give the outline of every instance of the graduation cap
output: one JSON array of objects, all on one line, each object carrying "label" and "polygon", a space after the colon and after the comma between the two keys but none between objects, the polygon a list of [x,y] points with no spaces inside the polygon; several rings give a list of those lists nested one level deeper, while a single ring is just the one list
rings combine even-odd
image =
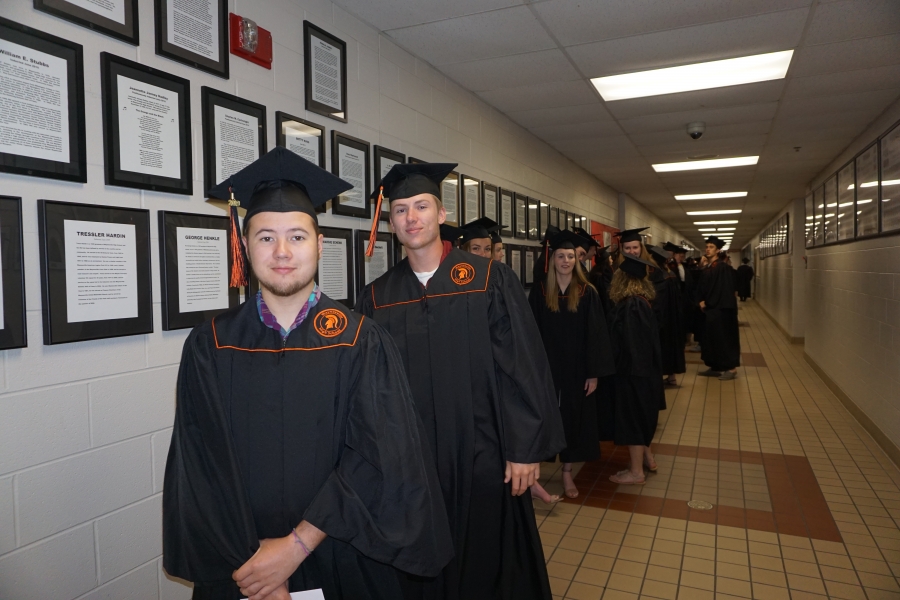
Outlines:
[{"label": "graduation cap", "polygon": [[552,225],[548,225],[543,236],[542,241],[544,261],[544,272],[546,273],[548,268],[549,254],[549,246],[551,238],[562,231],[556,226]]},{"label": "graduation cap", "polygon": [[500,232],[504,229],[508,228],[507,226],[503,226],[496,224],[495,226],[488,228],[492,243],[493,244],[501,243],[502,241]]},{"label": "graduation cap", "polygon": [[721,239],[715,236],[711,236],[706,239],[705,243],[711,243],[715,245],[717,249],[721,249],[725,244],[724,240]]},{"label": "graduation cap", "polygon": [[619,237],[619,243],[622,244],[629,242],[636,241],[642,241],[640,233],[645,230],[649,227],[643,227],[641,228],[632,229],[624,230],[614,234]]},{"label": "graduation cap", "polygon": [[448,241],[455,244],[463,235],[464,231],[462,228],[452,226],[445,223],[439,225],[440,233],[440,239],[444,241]]},{"label": "graduation cap", "polygon": [[668,251],[676,254],[681,253],[687,253],[687,249],[684,248],[668,241],[664,244],[663,248]]},{"label": "graduation cap", "polygon": [[581,235],[569,230],[563,230],[552,236],[549,241],[549,249],[554,252],[559,249],[574,249],[585,246],[586,241]]},{"label": "graduation cap", "polygon": [[382,179],[379,188],[366,256],[372,256],[374,252],[374,246],[383,198],[387,197],[389,202],[412,197],[425,193],[441,198],[441,185],[444,179],[457,167],[457,163],[409,163],[405,164],[395,164]]},{"label": "graduation cap", "polygon": [[461,227],[462,233],[461,243],[465,243],[474,239],[488,238],[492,238],[491,234],[491,230],[500,226],[494,221],[486,217],[482,217]]},{"label": "graduation cap", "polygon": [[584,229],[580,227],[574,227],[573,230],[574,232],[586,240],[587,246],[586,251],[591,247],[599,248],[600,244]]},{"label": "graduation cap", "polygon": [[646,247],[651,254],[659,265],[662,266],[667,261],[669,257],[666,250],[654,245],[647,245]]},{"label": "graduation cap", "polygon": [[618,268],[631,277],[641,279],[647,276],[647,268],[657,269],[657,266],[643,259],[624,253],[623,255],[624,259]]},{"label": "graduation cap", "polygon": [[208,192],[210,197],[228,200],[231,214],[229,236],[234,258],[229,285],[233,287],[247,286],[248,282],[247,258],[238,224],[237,207],[246,208],[245,226],[252,216],[261,212],[304,212],[318,222],[315,209],[334,197],[352,188],[353,186],[284,147],[276,147],[214,187]]},{"label": "graduation cap", "polygon": [[608,260],[610,256],[609,249],[612,246],[604,246],[599,248],[598,248],[597,252],[598,258],[601,262]]}]

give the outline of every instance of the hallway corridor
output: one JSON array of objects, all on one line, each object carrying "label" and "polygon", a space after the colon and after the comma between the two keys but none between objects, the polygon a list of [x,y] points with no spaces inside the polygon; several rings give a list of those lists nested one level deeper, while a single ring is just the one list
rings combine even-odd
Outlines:
[{"label": "hallway corridor", "polygon": [[[802,345],[792,345],[752,300],[740,306],[743,365],[735,382],[699,377],[699,354],[687,354],[688,373],[679,377],[680,387],[667,390],[668,411],[662,412],[654,444],[659,470],[642,486],[616,486],[607,477],[625,466],[628,452],[604,444],[602,460],[584,465],[576,476],[580,497],[560,503],[550,511],[535,508],[555,598],[584,600],[653,598],[687,600],[714,598],[812,599],[817,598],[900,598],[900,488],[900,472],[804,360]],[[549,493],[563,493],[557,465],[543,464]],[[704,501],[714,506],[707,510],[689,508],[687,501]]]}]

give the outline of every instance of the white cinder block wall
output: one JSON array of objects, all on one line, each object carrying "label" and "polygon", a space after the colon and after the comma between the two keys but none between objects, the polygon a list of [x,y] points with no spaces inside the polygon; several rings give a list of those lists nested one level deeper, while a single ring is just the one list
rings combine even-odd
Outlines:
[{"label": "white cinder block wall", "polygon": [[[160,518],[162,478],[174,411],[174,385],[185,331],[161,332],[156,219],[152,217],[154,334],[49,347],[42,345],[36,202],[45,199],[216,214],[223,214],[203,201],[200,86],[209,86],[267,105],[269,147],[274,146],[274,111],[281,110],[421,159],[459,161],[461,172],[547,200],[613,226],[618,220],[616,192],[459,86],[327,0],[230,0],[229,9],[274,32],[274,70],[268,71],[232,55],[230,80],[223,80],[154,55],[153,1],[140,1],[141,44],[138,48],[34,10],[31,0],[1,0],[1,16],[84,45],[88,171],[87,185],[0,174],[0,194],[23,197],[29,347],[0,353],[0,596],[4,600],[132,599],[187,598],[191,590],[162,574]],[[189,197],[104,186],[99,55],[103,50],[191,79],[194,195]],[[302,21],[306,18],[348,42],[349,124],[343,124],[303,111]],[[324,215],[322,224],[367,229],[362,220]]]}]

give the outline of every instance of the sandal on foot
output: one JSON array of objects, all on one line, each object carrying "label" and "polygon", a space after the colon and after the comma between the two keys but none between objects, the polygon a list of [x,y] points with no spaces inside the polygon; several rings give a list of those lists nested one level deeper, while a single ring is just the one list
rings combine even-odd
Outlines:
[{"label": "sandal on foot", "polygon": [[656,473],[658,469],[658,466],[655,460],[651,462],[650,462],[645,458],[643,462],[643,465],[649,472]]},{"label": "sandal on foot", "polygon": [[[563,482],[564,488],[564,493],[565,497],[571,499],[575,499],[579,497],[579,492],[573,481],[572,487],[566,487],[565,482]],[[567,470],[563,469],[562,472],[564,473],[568,473],[571,475],[572,471],[571,469]]]},{"label": "sandal on foot", "polygon": [[553,506],[563,500],[561,496],[554,494],[550,496],[550,502],[546,501],[541,498],[534,496],[533,497],[538,500],[544,505],[549,506]]},{"label": "sandal on foot", "polygon": [[614,483],[622,485],[644,485],[646,482],[645,477],[636,478],[630,471],[626,469],[614,475],[610,476],[609,480]]}]

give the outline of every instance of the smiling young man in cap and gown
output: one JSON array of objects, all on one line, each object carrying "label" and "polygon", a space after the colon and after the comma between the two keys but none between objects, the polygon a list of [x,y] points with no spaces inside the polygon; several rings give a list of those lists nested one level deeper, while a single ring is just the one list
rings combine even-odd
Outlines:
[{"label": "smiling young man in cap and gown", "polygon": [[446,214],[438,198],[440,181],[456,166],[452,164],[395,164],[383,181],[383,196],[389,199],[392,228],[407,252],[407,257],[363,290],[356,309],[382,325],[397,343],[436,463],[451,526],[455,557],[437,578],[426,580],[402,577],[406,597],[460,600],[551,599],[545,562],[528,489],[539,477],[540,461],[563,450],[565,442],[547,357],[520,282],[505,264],[455,249],[440,239],[439,228]]},{"label": "smiling young man in cap and gown", "polygon": [[397,348],[382,328],[322,294],[314,279],[322,248],[315,208],[351,186],[283,148],[276,148],[210,191],[214,198],[241,198],[247,211],[241,240],[233,207],[231,251],[237,263],[231,284],[247,286],[244,247],[261,289],[244,303],[195,328],[185,342],[178,378],[176,418],[166,468],[163,502],[163,553],[166,572],[193,582],[196,600],[283,599],[292,591],[322,589],[326,600],[395,599],[402,595],[395,569],[425,577],[437,575],[452,556],[449,528],[432,455],[416,411]]}]

